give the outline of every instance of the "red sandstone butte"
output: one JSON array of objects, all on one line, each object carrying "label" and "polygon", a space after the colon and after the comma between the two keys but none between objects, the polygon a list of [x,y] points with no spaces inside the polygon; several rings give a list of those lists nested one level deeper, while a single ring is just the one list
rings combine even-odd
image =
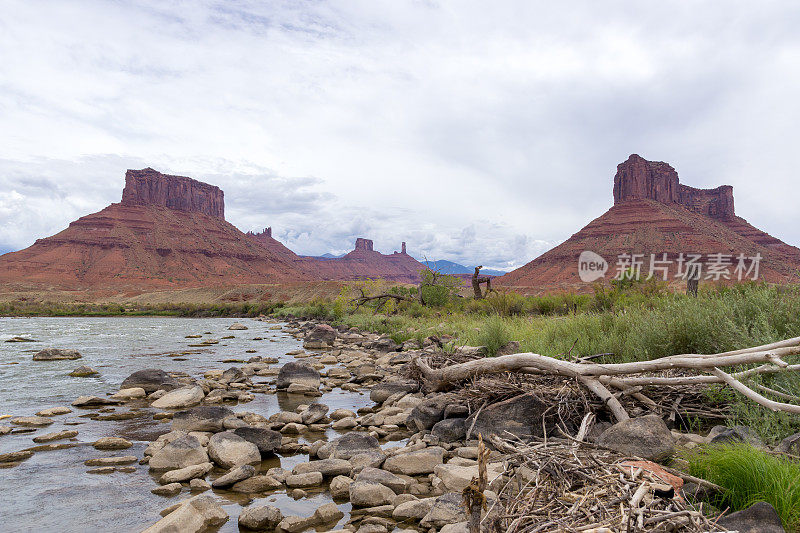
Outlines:
[{"label": "red sandstone butte", "polygon": [[[800,249],[789,245],[756,228],[734,213],[733,187],[725,185],[712,189],[698,189],[681,184],[674,168],[667,163],[648,161],[635,154],[617,166],[613,189],[614,205],[605,213],[591,222],[564,242],[525,265],[493,281],[497,285],[517,288],[525,292],[584,289],[588,287],[578,276],[578,257],[585,249],[602,255],[609,264],[606,280],[615,274],[617,259],[620,254],[644,254],[648,266],[651,253],[661,259],[667,253],[667,260],[676,261],[680,253],[761,255],[760,279],[773,282],[798,282],[797,272],[800,267]],[[675,268],[670,270],[670,279],[674,279]]]},{"label": "red sandstone butte", "polygon": [[185,177],[167,175],[148,168],[128,171],[121,202],[112,204],[99,212],[82,217],[54,236],[38,240],[29,248],[0,256],[0,282],[24,286],[31,285],[72,289],[97,288],[141,289],[186,287],[251,283],[276,283],[314,280],[314,276],[297,267],[291,253],[267,250],[224,219],[223,192],[217,187]]}]

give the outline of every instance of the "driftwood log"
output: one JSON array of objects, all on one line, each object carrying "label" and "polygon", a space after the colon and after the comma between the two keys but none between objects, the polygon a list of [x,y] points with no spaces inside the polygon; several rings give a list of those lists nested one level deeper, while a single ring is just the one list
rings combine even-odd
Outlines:
[{"label": "driftwood log", "polygon": [[[413,362],[427,390],[439,391],[450,388],[457,383],[480,375],[510,372],[558,376],[574,378],[588,390],[601,399],[618,421],[631,418],[618,399],[618,394],[628,394],[646,404],[655,403],[641,392],[640,387],[649,385],[725,384],[749,399],[771,410],[800,414],[800,405],[770,400],[744,384],[742,380],[760,374],[799,371],[800,364],[788,364],[783,358],[800,354],[800,337],[760,346],[715,354],[682,354],[644,361],[624,363],[612,363],[572,362],[532,353],[521,353],[473,360],[440,368],[432,368],[424,358],[418,356]],[[682,370],[699,374],[671,377],[646,374],[669,370]],[[760,365],[736,372],[724,372],[722,368],[739,367],[743,365]]]}]

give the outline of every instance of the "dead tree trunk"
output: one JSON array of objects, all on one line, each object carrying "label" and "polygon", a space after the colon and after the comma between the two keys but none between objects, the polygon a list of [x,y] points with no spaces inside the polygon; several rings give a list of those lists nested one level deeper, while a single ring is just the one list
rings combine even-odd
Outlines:
[{"label": "dead tree trunk", "polygon": [[686,294],[696,297],[698,296],[698,292],[700,277],[700,270],[699,265],[693,265],[687,269],[686,279],[687,285]]},{"label": "dead tree trunk", "polygon": [[[478,300],[484,298],[491,290],[491,278],[487,277],[480,277],[479,272],[482,268],[482,266],[476,266],[472,278],[472,285],[474,293],[474,299]],[[480,285],[482,284],[486,284],[486,293],[483,295]]]},{"label": "dead tree trunk", "polygon": [[468,486],[464,489],[462,494],[468,517],[468,525],[469,533],[480,533],[480,529],[482,511],[487,508],[486,498],[484,494],[488,484],[487,464],[490,452],[484,445],[482,435],[478,435],[478,476],[473,478]]}]

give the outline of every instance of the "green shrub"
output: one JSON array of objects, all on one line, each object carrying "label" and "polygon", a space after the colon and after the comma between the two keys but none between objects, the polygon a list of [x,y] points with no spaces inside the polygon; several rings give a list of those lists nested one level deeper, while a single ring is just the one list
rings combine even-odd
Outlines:
[{"label": "green shrub", "polygon": [[715,506],[720,509],[729,508],[733,511],[741,510],[759,501],[770,503],[777,511],[787,531],[797,531],[800,527],[800,463],[785,457],[776,457],[748,445],[738,444],[736,445],[708,446],[686,456],[689,466],[689,473],[717,484],[725,489],[723,494],[710,501]]}]

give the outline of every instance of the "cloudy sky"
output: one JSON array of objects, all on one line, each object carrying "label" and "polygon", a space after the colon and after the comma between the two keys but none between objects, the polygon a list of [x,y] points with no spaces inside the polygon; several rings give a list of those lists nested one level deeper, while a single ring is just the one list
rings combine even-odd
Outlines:
[{"label": "cloudy sky", "polygon": [[796,156],[800,110],[800,5],[795,1],[599,2],[468,1],[314,1],[164,2],[3,0],[0,25],[0,251],[17,250],[64,228],[71,220],[120,200],[125,169],[149,166],[216,184],[225,191],[227,219],[245,231],[272,225],[275,236],[303,255],[347,251],[357,236],[371,237],[380,251],[394,251],[404,239],[413,255],[509,269],[521,265],[570,235],[610,207],[615,166],[633,153],[675,165],[684,183],[700,187],[733,184],[738,215],[793,245],[800,245]]}]

